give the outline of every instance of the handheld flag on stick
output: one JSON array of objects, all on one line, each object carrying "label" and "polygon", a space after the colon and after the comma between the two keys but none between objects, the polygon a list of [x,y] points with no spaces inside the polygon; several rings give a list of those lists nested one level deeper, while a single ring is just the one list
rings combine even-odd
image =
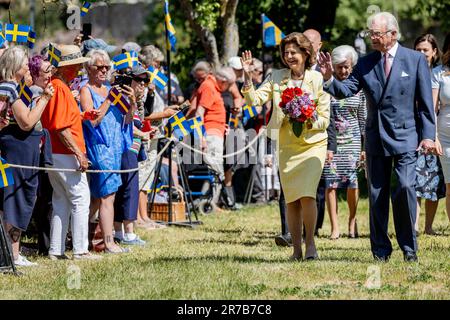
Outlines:
[{"label": "handheld flag on stick", "polygon": [[168,79],[165,74],[160,71],[152,66],[151,65],[148,69],[148,70],[150,73],[150,79],[152,83],[156,85],[159,89],[163,90],[164,88],[167,84]]},{"label": "handheld flag on stick", "polygon": [[61,59],[61,53],[56,47],[51,44],[49,44],[48,55],[48,59],[51,64],[56,67],[58,67],[58,65]]},{"label": "handheld flag on stick", "polygon": [[243,120],[244,124],[251,118],[255,117],[257,115],[257,111],[255,106],[249,106],[246,104],[244,104],[243,109],[243,116],[244,114]]},{"label": "handheld flag on stick", "polygon": [[198,138],[197,139],[204,137],[202,136],[205,136],[206,130],[202,119],[199,115],[198,117],[190,119],[189,122],[190,131],[194,133],[194,138]]},{"label": "handheld flag on stick", "polygon": [[[171,124],[172,130],[172,134],[178,139],[180,139],[187,135],[191,132],[189,122],[185,117],[182,111],[179,111],[178,113],[169,118],[167,126]],[[167,136],[168,134],[168,129],[167,127],[167,131],[165,127],[165,132]]]},{"label": "handheld flag on stick", "polygon": [[230,114],[229,123],[230,130],[231,129],[235,129],[237,128],[239,124],[239,120],[238,115],[234,114]]},{"label": "handheld flag on stick", "polygon": [[6,24],[5,31],[6,40],[11,42],[22,43],[27,43],[28,41],[28,35],[30,30],[30,26],[25,25],[11,24]]},{"label": "handheld flag on stick", "polygon": [[279,45],[281,41],[285,36],[283,32],[269,19],[263,14],[262,13],[263,29],[263,42],[266,47],[269,47]]},{"label": "handheld flag on stick", "polygon": [[10,166],[7,162],[6,164],[6,160],[0,157],[1,161],[0,166],[0,172],[1,176],[0,183],[0,188],[3,188],[8,186],[14,184],[14,180],[11,167]]},{"label": "handheld flag on stick", "polygon": [[16,90],[19,92],[19,97],[27,107],[31,104],[32,100],[32,96],[33,96],[32,92],[29,87],[25,84],[25,80],[23,78],[18,85]]},{"label": "handheld flag on stick", "polygon": [[81,9],[81,14],[80,12],[81,17],[83,17],[88,13],[90,6],[91,8],[91,3],[86,1],[84,1],[82,6]]},{"label": "handheld flag on stick", "polygon": [[112,88],[109,93],[108,98],[111,102],[114,105],[120,110],[122,114],[127,114],[131,107],[127,100],[123,95],[123,94],[119,92],[117,88]]},{"label": "handheld flag on stick", "polygon": [[36,33],[33,31],[31,29],[28,35],[28,47],[31,49],[33,49],[35,45],[36,37]]},{"label": "handheld flag on stick", "polygon": [[138,65],[138,54],[134,51],[129,51],[113,57],[114,67],[115,70],[120,70],[128,67],[132,68]]},{"label": "handheld flag on stick", "polygon": [[172,24],[171,19],[169,12],[169,5],[168,0],[165,0],[164,12],[165,14],[165,24],[167,32],[166,31],[167,41],[167,47],[171,49],[170,50],[174,52],[176,51],[175,47],[177,40],[175,34],[176,32]]}]

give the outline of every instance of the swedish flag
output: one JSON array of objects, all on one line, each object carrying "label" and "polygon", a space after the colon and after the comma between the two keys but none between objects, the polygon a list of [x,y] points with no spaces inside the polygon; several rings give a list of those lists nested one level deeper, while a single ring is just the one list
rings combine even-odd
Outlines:
[{"label": "swedish flag", "polygon": [[171,19],[169,12],[169,4],[167,0],[165,0],[164,12],[165,14],[165,23],[168,35],[167,44],[168,48],[169,48],[174,52],[176,51],[175,46],[177,41],[175,35],[176,32],[172,24]]},{"label": "swedish flag", "polygon": [[29,87],[25,84],[25,80],[23,79],[22,79],[16,89],[19,93],[19,97],[27,107],[31,104],[33,95],[32,92]]},{"label": "swedish flag", "polygon": [[10,166],[7,162],[6,164],[6,160],[0,157],[1,161],[0,166],[0,172],[1,176],[0,183],[0,188],[3,188],[8,186],[14,184],[14,180],[11,167]]},{"label": "swedish flag", "polygon": [[189,134],[191,130],[190,129],[189,121],[186,119],[182,111],[179,111],[179,112],[170,118],[169,117],[168,123],[171,125],[172,129],[172,134],[178,139],[180,139]]},{"label": "swedish flag", "polygon": [[111,104],[116,106],[121,112],[123,114],[127,114],[129,110],[131,107],[127,100],[123,95],[123,94],[119,92],[117,88],[112,88],[109,93],[108,98],[111,102]]},{"label": "swedish flag", "polygon": [[238,115],[234,114],[230,114],[229,123],[230,130],[231,129],[235,129],[237,128],[239,124],[239,120]]},{"label": "swedish flag", "polygon": [[36,33],[33,31],[31,29],[28,35],[28,47],[31,49],[33,49],[35,45],[36,37]]},{"label": "swedish flag", "polygon": [[257,115],[257,111],[255,106],[249,106],[246,104],[245,103],[243,107],[244,123],[245,123],[250,119],[256,116]]},{"label": "swedish flag", "polygon": [[163,90],[167,84],[168,78],[160,71],[152,66],[151,65],[148,69],[148,70],[150,73],[150,79],[152,83],[156,85],[159,89]]},{"label": "swedish flag", "polygon": [[84,1],[82,6],[81,9],[81,17],[83,17],[88,13],[90,6],[91,8],[91,4],[90,2]]},{"label": "swedish flag", "polygon": [[[1,28],[0,29],[0,46],[2,46],[6,40],[2,32],[1,33]],[[1,26],[1,25],[0,23],[0,28]]]},{"label": "swedish flag", "polygon": [[263,24],[263,42],[266,47],[274,46],[279,45],[281,41],[285,36],[283,32],[269,19],[263,14],[262,16]]},{"label": "swedish flag", "polygon": [[120,70],[128,67],[132,68],[138,65],[138,54],[134,51],[129,51],[113,57],[114,67],[115,70]]},{"label": "swedish flag", "polygon": [[203,138],[201,137],[205,136],[206,130],[202,119],[199,115],[198,117],[190,119],[189,122],[189,124],[191,132],[193,132],[194,136],[194,138]]},{"label": "swedish flag", "polygon": [[25,25],[11,24],[6,24],[5,31],[6,40],[11,42],[22,43],[27,43],[28,41],[28,35],[30,30],[30,26]]},{"label": "swedish flag", "polygon": [[58,67],[59,62],[61,59],[61,53],[56,47],[51,44],[49,44],[48,55],[48,59],[51,64],[56,67]]}]

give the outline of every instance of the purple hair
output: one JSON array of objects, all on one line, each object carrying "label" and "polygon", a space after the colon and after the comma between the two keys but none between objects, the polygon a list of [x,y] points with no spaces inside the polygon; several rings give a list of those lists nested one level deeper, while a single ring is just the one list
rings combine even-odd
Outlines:
[{"label": "purple hair", "polygon": [[45,61],[45,57],[44,57],[41,55],[34,55],[33,57],[29,58],[29,68],[31,76],[33,80],[33,82],[39,77],[41,66],[43,61]]}]

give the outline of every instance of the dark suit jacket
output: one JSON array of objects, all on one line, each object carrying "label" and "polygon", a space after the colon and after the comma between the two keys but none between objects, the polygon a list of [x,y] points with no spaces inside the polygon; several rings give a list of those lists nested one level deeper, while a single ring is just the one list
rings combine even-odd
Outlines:
[{"label": "dark suit jacket", "polygon": [[332,151],[335,153],[337,152],[337,143],[336,134],[335,117],[333,108],[330,108],[330,123],[327,129],[328,138],[327,149],[327,150]]},{"label": "dark suit jacket", "polygon": [[350,97],[363,89],[367,100],[367,114],[365,141],[366,150],[367,154],[391,156],[416,150],[419,140],[428,139],[435,140],[435,119],[432,98],[430,73],[425,57],[422,53],[399,46],[391,68],[390,77],[386,81],[384,73],[382,54],[377,51],[360,58],[351,75],[345,80],[341,82],[334,79],[329,87],[325,84],[324,89],[338,99]]}]

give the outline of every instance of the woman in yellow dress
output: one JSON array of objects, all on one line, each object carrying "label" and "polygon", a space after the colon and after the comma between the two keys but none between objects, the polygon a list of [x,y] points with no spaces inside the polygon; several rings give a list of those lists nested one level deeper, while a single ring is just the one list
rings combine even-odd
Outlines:
[{"label": "woman in yellow dress", "polygon": [[[310,69],[315,64],[316,56],[310,41],[302,33],[294,32],[285,37],[281,42],[280,49],[282,62],[289,68],[278,70],[274,70],[268,79],[257,89],[252,86],[252,56],[250,51],[244,51],[242,58],[245,80],[242,92],[248,105],[261,106],[268,101],[272,100],[273,111],[267,127],[267,133],[270,138],[277,141],[278,158],[281,182],[287,204],[288,226],[292,236],[293,248],[292,260],[302,260],[301,235],[302,225],[305,226],[306,243],[305,260],[312,260],[318,258],[314,240],[314,234],[317,217],[317,211],[315,199],[318,185],[324,164],[327,150],[327,134],[326,130],[329,124],[330,102],[330,96],[323,91],[323,80],[321,74]],[[305,123],[299,136],[294,133],[292,124],[279,106],[283,91],[289,87],[298,87],[309,94],[312,99],[317,100],[317,119],[309,124]]]}]

